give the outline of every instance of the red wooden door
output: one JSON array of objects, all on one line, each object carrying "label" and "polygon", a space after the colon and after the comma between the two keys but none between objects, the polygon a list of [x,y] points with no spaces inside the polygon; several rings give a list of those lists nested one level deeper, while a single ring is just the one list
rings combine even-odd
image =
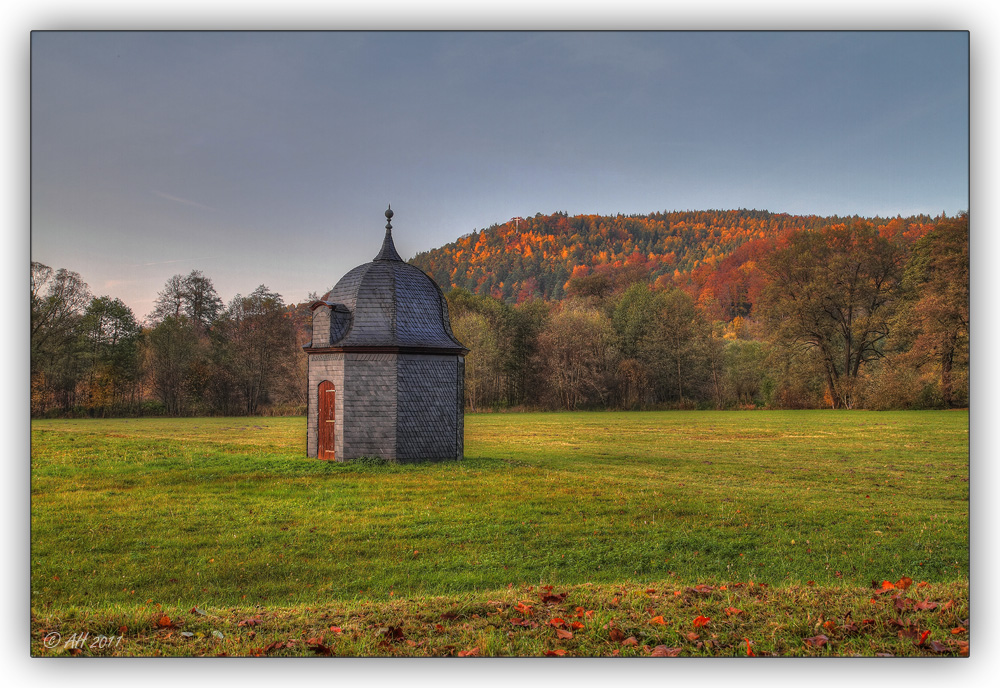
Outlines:
[{"label": "red wooden door", "polygon": [[336,405],[335,400],[336,394],[334,384],[329,381],[322,381],[318,388],[318,458],[326,460],[335,460],[335,413]]}]

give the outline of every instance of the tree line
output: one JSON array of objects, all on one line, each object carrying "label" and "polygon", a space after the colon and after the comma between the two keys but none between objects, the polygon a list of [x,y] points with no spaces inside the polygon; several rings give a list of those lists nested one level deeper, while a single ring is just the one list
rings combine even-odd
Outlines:
[{"label": "tree line", "polygon": [[513,408],[849,408],[898,409],[963,406],[969,403],[969,293],[968,216],[942,217],[918,234],[884,230],[863,219],[809,230],[792,230],[750,243],[729,262],[719,261],[714,269],[652,277],[640,263],[601,264],[592,270],[576,270],[565,284],[566,297],[556,302],[533,298],[514,303],[459,287],[448,294],[454,332],[472,350],[466,361],[466,401],[471,410]]},{"label": "tree line", "polygon": [[[516,298],[455,286],[447,292],[453,331],[470,350],[466,360],[465,404],[470,411],[511,409],[804,408],[900,409],[965,406],[969,397],[969,242],[967,214],[917,222],[855,219],[803,228],[789,221],[779,233],[759,231],[763,223],[775,224],[771,214],[729,211],[748,228],[743,239],[684,270],[662,271],[659,263],[634,251],[620,259],[573,266],[560,286],[561,299],[520,292]],[[223,305],[209,278],[198,271],[172,277],[158,296],[154,311],[142,325],[121,300],[93,295],[77,273],[31,263],[31,407],[33,415],[243,415],[305,412],[306,362],[301,346],[311,338],[310,301],[290,306],[264,285]],[[695,214],[684,222],[714,217]]]},{"label": "tree line", "polygon": [[78,273],[31,262],[31,410],[33,416],[228,415],[305,412],[305,366],[300,346],[304,341],[295,307],[286,307],[281,296],[262,285],[246,296],[238,294],[224,305],[210,279],[198,271],[172,277],[158,295],[154,311],[143,326],[138,323],[133,312],[121,300],[103,296],[94,297]]}]

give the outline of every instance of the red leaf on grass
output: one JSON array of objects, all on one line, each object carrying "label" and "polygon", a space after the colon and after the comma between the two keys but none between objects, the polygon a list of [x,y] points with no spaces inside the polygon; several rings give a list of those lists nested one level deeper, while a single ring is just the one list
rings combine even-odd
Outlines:
[{"label": "red leaf on grass", "polygon": [[565,656],[566,652],[564,649],[557,649],[555,650],[550,650],[546,651],[545,656]]},{"label": "red leaf on grass", "polygon": [[342,629],[340,627],[336,626],[331,626],[329,630],[337,634],[341,634],[342,633]]},{"label": "red leaf on grass", "polygon": [[445,632],[445,628],[443,625],[439,624],[435,624],[435,628],[437,631],[442,633]]},{"label": "red leaf on grass", "polygon": [[565,625],[565,620],[560,617],[554,617],[547,622],[554,627],[557,627]]},{"label": "red leaf on grass", "polygon": [[915,643],[919,647],[923,646],[928,637],[930,636],[931,632],[930,630],[925,630],[920,636],[919,642]]},{"label": "red leaf on grass", "polygon": [[914,609],[922,611],[928,611],[936,609],[938,607],[938,603],[929,600],[925,600],[915,604]]},{"label": "red leaf on grass", "polygon": [[693,621],[693,626],[696,628],[705,626],[711,621],[710,617],[706,617],[699,614]]},{"label": "red leaf on grass", "polygon": [[578,621],[575,621],[571,623],[571,627],[574,629],[579,630],[584,628],[584,624]]},{"label": "red leaf on grass", "polygon": [[752,651],[751,646],[751,644],[748,638],[743,638],[746,642],[747,648],[747,656],[750,657],[754,657],[757,655]]},{"label": "red leaf on grass", "polygon": [[624,634],[620,629],[616,628],[612,628],[609,633],[610,639],[614,642],[622,642],[625,638]]},{"label": "red leaf on grass", "polygon": [[804,639],[804,642],[811,647],[820,648],[828,642],[829,638],[823,634]]},{"label": "red leaf on grass", "polygon": [[969,656],[969,643],[964,641],[955,641],[955,644],[959,647],[959,656]]},{"label": "red leaf on grass", "polygon": [[570,631],[562,629],[556,629],[556,634],[558,638],[563,639],[572,639],[574,634]]},{"label": "red leaf on grass", "polygon": [[666,623],[662,615],[654,616],[650,621],[651,624],[666,625]]},{"label": "red leaf on grass", "polygon": [[238,622],[237,626],[240,627],[246,626],[250,627],[262,624],[262,619],[259,617],[253,617],[248,619],[244,619]]},{"label": "red leaf on grass", "polygon": [[176,626],[172,621],[169,616],[163,614],[158,617],[156,621],[156,626],[160,628],[175,628]]},{"label": "red leaf on grass", "polygon": [[480,648],[477,646],[465,651],[459,651],[457,654],[458,657],[470,657],[479,655]]},{"label": "red leaf on grass", "polygon": [[630,636],[621,642],[623,646],[638,646],[638,641],[634,636]]},{"label": "red leaf on grass", "polygon": [[686,634],[686,638],[690,641],[695,641],[700,639],[700,637],[698,633],[692,632],[690,632]]},{"label": "red leaf on grass", "polygon": [[307,645],[311,651],[318,655],[325,656],[332,656],[332,649],[324,644],[323,644],[321,640],[317,638],[312,638],[307,641]]},{"label": "red leaf on grass", "polygon": [[941,611],[943,611],[951,609],[955,606],[954,599],[950,599],[942,605],[941,606]]},{"label": "red leaf on grass", "polygon": [[520,613],[528,616],[533,615],[532,607],[529,605],[527,605],[523,602],[519,602],[515,609],[516,611]]},{"label": "red leaf on grass", "polygon": [[947,652],[949,648],[942,643],[938,641],[931,641],[928,646],[931,651],[935,653],[940,653]]},{"label": "red leaf on grass", "polygon": [[728,607],[723,611],[729,616],[741,614],[744,612],[742,610],[734,607]]},{"label": "red leaf on grass", "polygon": [[654,657],[677,657],[683,649],[679,647],[673,648],[667,647],[666,645],[657,645],[653,650],[651,656]]},{"label": "red leaf on grass", "polygon": [[959,626],[959,627],[951,629],[951,633],[956,635],[959,634],[967,632],[966,628],[962,626]]},{"label": "red leaf on grass", "polygon": [[910,587],[913,583],[913,579],[907,576],[903,576],[896,584],[897,589],[905,590]]}]

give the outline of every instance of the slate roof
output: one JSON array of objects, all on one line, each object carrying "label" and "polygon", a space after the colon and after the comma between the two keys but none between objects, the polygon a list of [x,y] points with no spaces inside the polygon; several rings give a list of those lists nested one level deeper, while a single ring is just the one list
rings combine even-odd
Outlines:
[{"label": "slate roof", "polygon": [[320,300],[336,311],[340,310],[340,304],[352,314],[347,328],[332,328],[330,346],[380,346],[458,349],[467,350],[455,337],[450,326],[447,303],[439,286],[420,269],[403,261],[397,252],[392,241],[391,228],[387,228],[382,247],[375,259],[351,270]]}]

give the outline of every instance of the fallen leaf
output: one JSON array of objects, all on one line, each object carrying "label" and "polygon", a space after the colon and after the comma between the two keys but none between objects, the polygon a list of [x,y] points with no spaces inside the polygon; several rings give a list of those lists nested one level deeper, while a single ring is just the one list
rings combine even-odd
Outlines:
[{"label": "fallen leaf", "polygon": [[928,611],[936,609],[938,607],[938,603],[931,601],[925,600],[915,604],[914,609],[922,611]]},{"label": "fallen leaf", "polygon": [[696,628],[706,626],[710,621],[710,617],[706,617],[700,615],[693,620],[693,626]]},{"label": "fallen leaf", "polygon": [[748,638],[744,638],[745,641],[747,646],[747,656],[750,657],[754,657],[757,655],[752,651],[751,646],[751,644]]},{"label": "fallen leaf", "polygon": [[698,633],[694,632],[690,632],[686,634],[686,636],[689,641],[695,641],[700,639],[700,637]]},{"label": "fallen leaf", "polygon": [[826,635],[821,635],[816,636],[804,639],[804,642],[811,647],[820,648],[830,640]]},{"label": "fallen leaf", "polygon": [[913,583],[912,577],[904,576],[895,584],[898,589],[905,590],[910,587]]},{"label": "fallen leaf", "polygon": [[967,628],[960,626],[959,627],[951,629],[951,633],[956,635],[959,634],[967,632]]},{"label": "fallen leaf", "polygon": [[340,627],[336,626],[331,626],[329,630],[337,634],[341,634],[342,633],[342,629]]},{"label": "fallen leaf", "polygon": [[942,643],[938,641],[931,641],[928,646],[931,651],[935,653],[940,653],[947,652],[948,650],[947,646]]},{"label": "fallen leaf", "polygon": [[673,648],[667,647],[666,645],[657,645],[653,650],[651,656],[654,657],[677,657],[683,649],[679,647]]},{"label": "fallen leaf", "polygon": [[943,611],[951,609],[955,606],[954,599],[950,599],[942,605],[941,606],[941,610]]},{"label": "fallen leaf", "polygon": [[560,617],[554,617],[548,621],[549,624],[555,627],[561,626],[565,625],[565,620]]},{"label": "fallen leaf", "polygon": [[571,623],[571,627],[574,629],[579,630],[584,628],[584,624],[578,621],[575,621]]},{"label": "fallen leaf", "polygon": [[723,611],[729,616],[741,614],[744,612],[738,608],[732,607],[728,607]]},{"label": "fallen leaf", "polygon": [[823,627],[829,631],[835,630],[836,624],[833,620],[829,620],[822,624]]},{"label": "fallen leaf", "polygon": [[566,652],[564,649],[557,649],[555,650],[550,650],[546,651],[545,656],[565,656]]},{"label": "fallen leaf", "polygon": [[955,643],[958,647],[960,656],[969,656],[969,643],[964,641],[955,641]]},{"label": "fallen leaf", "polygon": [[163,614],[158,617],[156,621],[156,626],[162,628],[174,628],[175,624],[171,620],[169,616]]},{"label": "fallen leaf", "polygon": [[920,636],[919,642],[916,643],[918,647],[922,647],[929,636],[930,636],[931,632],[930,630],[925,630]]},{"label": "fallen leaf", "polygon": [[651,624],[666,625],[666,623],[662,615],[654,616],[650,621]]},{"label": "fallen leaf", "polygon": [[480,649],[478,646],[465,651],[461,651],[457,653],[457,657],[467,657],[478,656]]},{"label": "fallen leaf", "polygon": [[614,642],[619,642],[623,641],[625,637],[623,632],[617,628],[612,628],[609,633],[610,639]]},{"label": "fallen leaf", "polygon": [[[528,616],[533,615],[533,611],[531,606],[526,604],[520,601],[515,608],[516,611],[520,613]],[[444,615],[441,617],[444,618]]]},{"label": "fallen leaf", "polygon": [[445,628],[443,625],[439,624],[435,624],[435,629],[439,632],[445,632]]},{"label": "fallen leaf", "polygon": [[238,622],[237,626],[240,627],[246,626],[251,627],[262,624],[262,619],[259,617],[253,617],[248,619],[244,619]]},{"label": "fallen leaf", "polygon": [[634,636],[630,636],[621,642],[623,646],[638,646],[638,641]]},{"label": "fallen leaf", "polygon": [[558,638],[563,639],[572,639],[574,634],[570,631],[562,629],[556,629],[556,634]]}]

